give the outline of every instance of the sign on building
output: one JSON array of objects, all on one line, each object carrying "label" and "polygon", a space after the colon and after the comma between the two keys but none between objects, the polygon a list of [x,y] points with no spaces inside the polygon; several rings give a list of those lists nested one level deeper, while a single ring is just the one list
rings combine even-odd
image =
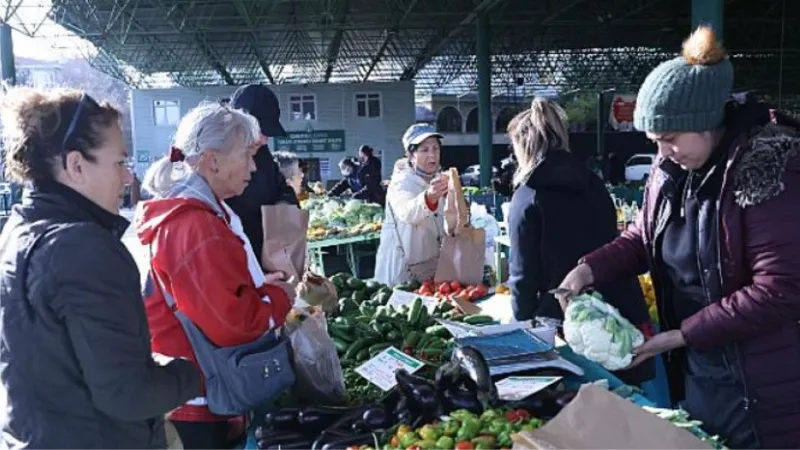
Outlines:
[{"label": "sign on building", "polygon": [[636,103],[636,95],[615,94],[612,101],[609,118],[609,123],[616,131],[633,131],[633,116]]},{"label": "sign on building", "polygon": [[337,152],[341,152],[345,150],[345,134],[344,130],[329,130],[319,131],[315,130],[311,131],[287,132],[287,136],[283,137],[274,137],[275,143],[275,150],[282,151],[288,151],[298,153]]}]

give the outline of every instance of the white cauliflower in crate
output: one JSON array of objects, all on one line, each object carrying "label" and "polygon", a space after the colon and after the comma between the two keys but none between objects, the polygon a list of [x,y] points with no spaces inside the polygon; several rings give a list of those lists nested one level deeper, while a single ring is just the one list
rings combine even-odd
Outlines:
[{"label": "white cauliflower in crate", "polygon": [[584,294],[573,298],[565,312],[565,320],[563,326],[565,339],[574,351],[590,360],[598,363],[608,370],[617,370],[622,369],[630,365],[633,359],[632,349],[645,343],[643,334],[626,319],[622,317],[617,309],[604,301],[599,294],[588,295]]}]

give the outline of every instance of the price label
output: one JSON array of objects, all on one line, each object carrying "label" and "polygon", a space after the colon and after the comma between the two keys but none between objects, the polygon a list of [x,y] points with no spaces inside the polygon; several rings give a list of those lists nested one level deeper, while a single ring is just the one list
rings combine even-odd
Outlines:
[{"label": "price label", "polygon": [[522,400],[561,380],[561,376],[547,377],[517,377],[513,376],[504,379],[496,383],[500,399],[508,401],[517,401]]},{"label": "price label", "polygon": [[397,384],[395,374],[398,370],[403,369],[410,373],[414,373],[423,367],[424,363],[402,352],[394,347],[389,347],[355,369],[357,373],[384,391],[389,391]]}]

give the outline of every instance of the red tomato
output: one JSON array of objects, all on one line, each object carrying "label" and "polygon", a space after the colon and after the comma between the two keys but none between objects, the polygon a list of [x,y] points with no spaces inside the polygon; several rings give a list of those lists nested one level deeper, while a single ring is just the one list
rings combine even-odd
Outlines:
[{"label": "red tomato", "polygon": [[455,450],[473,450],[474,448],[471,442],[469,441],[459,441],[455,446]]},{"label": "red tomato", "polygon": [[470,291],[469,296],[470,300],[473,301],[477,300],[483,296],[480,291],[480,290],[476,288]]},{"label": "red tomato", "polygon": [[427,296],[431,296],[433,293],[431,289],[427,287],[423,287],[419,292],[415,292],[419,295]]},{"label": "red tomato", "polygon": [[423,288],[424,287],[432,288],[434,287],[434,283],[432,280],[428,280],[422,283]]},{"label": "red tomato", "polygon": [[515,411],[520,419],[525,420],[530,420],[531,416],[529,412],[526,410],[522,409],[518,409]]},{"label": "red tomato", "polygon": [[444,283],[440,285],[438,289],[439,293],[444,294],[446,295],[451,293],[451,289],[449,284],[445,283]]},{"label": "red tomato", "polygon": [[450,286],[453,291],[458,291],[462,289],[462,288],[461,284],[457,281],[454,281],[450,283]]}]

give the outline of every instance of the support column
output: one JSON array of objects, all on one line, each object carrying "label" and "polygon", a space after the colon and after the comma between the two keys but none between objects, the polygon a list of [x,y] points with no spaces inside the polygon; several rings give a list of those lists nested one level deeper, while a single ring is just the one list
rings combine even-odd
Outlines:
[{"label": "support column", "polygon": [[476,46],[478,97],[479,131],[479,146],[480,180],[481,186],[486,187],[491,184],[492,170],[492,154],[494,127],[492,117],[491,94],[491,72],[489,19],[486,13],[480,12],[477,17],[476,23],[477,33]]},{"label": "support column", "polygon": [[714,30],[718,38],[722,39],[724,31],[723,23],[724,15],[724,0],[692,0],[692,30],[696,29],[700,25],[708,25]]},{"label": "support column", "polygon": [[12,28],[6,23],[2,23],[0,26],[0,72],[3,80],[10,85],[14,85],[16,82],[16,76],[14,60],[12,33]]}]

